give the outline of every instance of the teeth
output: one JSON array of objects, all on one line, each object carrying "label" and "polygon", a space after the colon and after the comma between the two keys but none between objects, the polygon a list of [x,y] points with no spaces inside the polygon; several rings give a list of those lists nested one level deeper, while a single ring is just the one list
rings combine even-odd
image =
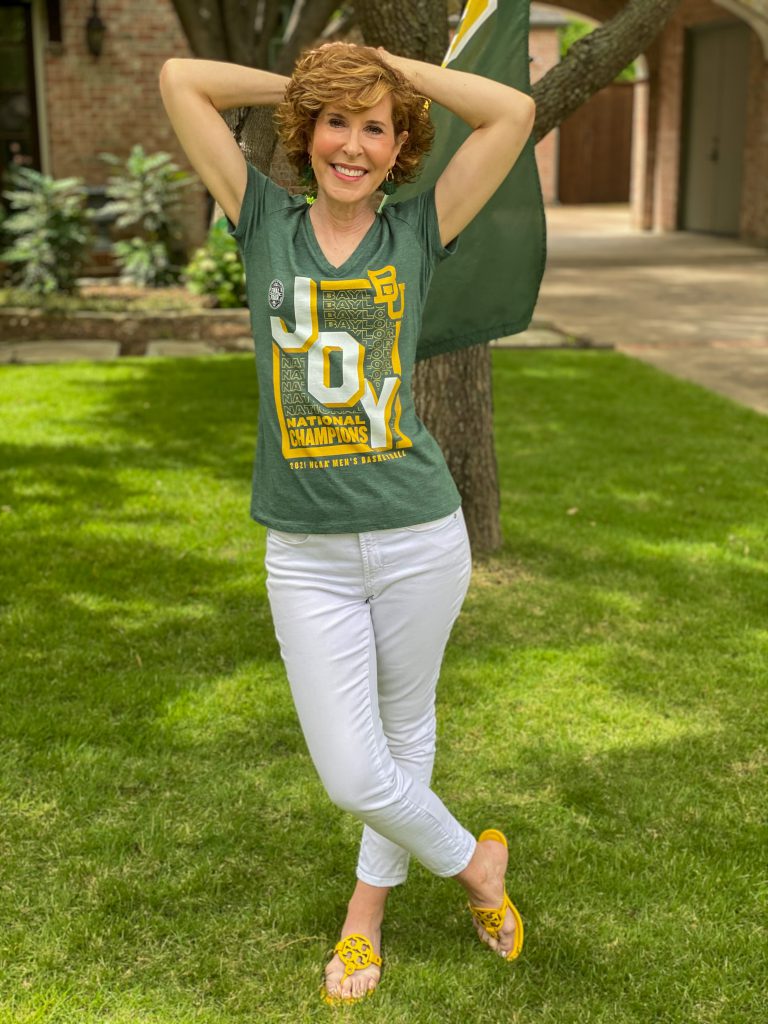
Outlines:
[{"label": "teeth", "polygon": [[334,169],[338,172],[348,177],[360,177],[366,172],[363,170],[355,170],[343,167],[339,165],[333,165]]}]

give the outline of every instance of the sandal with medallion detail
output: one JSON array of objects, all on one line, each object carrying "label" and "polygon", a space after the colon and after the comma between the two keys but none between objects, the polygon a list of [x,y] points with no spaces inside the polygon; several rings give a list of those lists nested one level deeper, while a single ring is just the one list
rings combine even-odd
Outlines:
[{"label": "sandal with medallion detail", "polygon": [[[498,939],[506,914],[507,910],[511,911],[515,923],[514,944],[503,958],[509,961],[516,959],[522,950],[524,934],[523,923],[519,912],[510,899],[505,889],[501,905],[497,908],[483,908],[468,904],[469,908],[474,920],[492,937]],[[501,843],[508,849],[508,843],[504,834],[497,829],[487,829],[480,834],[477,841],[493,840]]]},{"label": "sandal with medallion detail", "polygon": [[[368,938],[360,934],[354,933],[345,937],[336,944],[334,951],[339,957],[344,965],[344,973],[338,983],[340,988],[346,978],[370,966],[382,967],[382,958],[374,952],[372,943]],[[343,997],[339,995],[330,995],[324,984],[321,993],[323,1000],[330,1005],[336,1005],[342,1003],[358,1002],[370,995],[375,989],[367,991],[363,996],[353,997]]]}]

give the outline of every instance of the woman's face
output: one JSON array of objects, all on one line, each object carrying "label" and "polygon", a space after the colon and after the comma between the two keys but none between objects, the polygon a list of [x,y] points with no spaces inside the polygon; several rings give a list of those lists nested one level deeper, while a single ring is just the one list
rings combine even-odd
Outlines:
[{"label": "woman's face", "polygon": [[368,197],[379,188],[388,171],[394,163],[408,132],[403,132],[396,139],[392,119],[392,98],[387,94],[374,106],[361,111],[352,111],[339,104],[328,104],[323,107],[316,121],[309,152],[318,186],[318,193],[325,193],[329,198],[343,202],[357,202]]}]

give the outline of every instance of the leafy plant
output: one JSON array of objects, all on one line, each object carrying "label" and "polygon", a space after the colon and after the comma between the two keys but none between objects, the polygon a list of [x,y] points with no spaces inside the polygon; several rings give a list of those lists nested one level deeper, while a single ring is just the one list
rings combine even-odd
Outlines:
[{"label": "leafy plant", "polygon": [[168,250],[165,244],[159,241],[152,241],[136,236],[128,240],[124,240],[114,243],[113,250],[124,277],[142,287],[156,287],[176,279],[170,263]]},{"label": "leafy plant", "polygon": [[192,176],[173,163],[169,154],[162,152],[147,155],[138,143],[132,149],[126,161],[110,153],[99,154],[105,162],[122,169],[124,173],[109,177],[106,193],[110,200],[99,210],[101,217],[116,216],[115,226],[119,228],[137,227],[141,233],[130,240],[117,242],[113,249],[123,274],[142,286],[158,286],[178,280],[183,262],[181,235],[173,215],[180,204],[183,192],[193,181]]},{"label": "leafy plant", "polygon": [[193,294],[214,296],[218,307],[227,308],[246,306],[245,278],[244,271],[235,240],[227,233],[223,219],[216,222],[209,232],[204,246],[196,250],[184,273],[184,277],[188,288]]},{"label": "leafy plant", "polygon": [[3,193],[14,211],[2,224],[3,231],[12,236],[11,246],[0,253],[0,258],[12,264],[20,264],[20,272],[12,276],[19,287],[43,296],[57,291],[75,293],[77,277],[84,263],[92,237],[86,205],[86,190],[81,178],[54,179],[32,168],[21,166],[14,169],[9,178],[11,188]]}]

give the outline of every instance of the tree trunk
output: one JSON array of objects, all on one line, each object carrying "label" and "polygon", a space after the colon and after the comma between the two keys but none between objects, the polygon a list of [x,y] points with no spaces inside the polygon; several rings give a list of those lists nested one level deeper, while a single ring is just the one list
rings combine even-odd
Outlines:
[{"label": "tree trunk", "polygon": [[237,112],[237,117],[234,125],[230,124],[237,140],[247,159],[265,175],[269,176],[272,161],[277,141],[273,122],[274,106],[248,108]]},{"label": "tree trunk", "polygon": [[[220,0],[219,4],[207,0],[172,0],[184,32],[196,58],[231,62],[247,66],[267,68],[270,44],[274,39],[285,4],[281,0]],[[289,74],[298,55],[304,47],[312,44],[321,34],[338,4],[338,0],[294,0],[288,23],[287,32],[274,69],[277,73]]]},{"label": "tree trunk", "polygon": [[393,53],[438,64],[442,61],[448,46],[448,32],[447,9],[445,0],[413,0],[405,4],[400,0],[359,0],[355,5],[357,21],[367,45],[375,47],[382,46]]},{"label": "tree trunk", "polygon": [[295,4],[291,19],[290,32],[280,53],[274,71],[279,74],[290,75],[295,62],[303,49],[311,45],[321,36],[338,4],[338,0],[304,0]]},{"label": "tree trunk", "polygon": [[417,364],[414,380],[414,391],[419,415],[440,445],[462,498],[462,503],[474,555],[486,554],[498,549],[502,542],[499,514],[500,503],[496,457],[493,436],[493,413],[491,355],[488,345],[481,344],[433,358]]},{"label": "tree trunk", "polygon": [[[462,503],[474,555],[490,553],[503,543],[499,515],[499,489],[493,433],[491,359],[487,345],[477,345],[445,355],[434,357],[418,364],[414,377],[414,391],[417,413],[440,445],[452,476],[462,496]],[[394,0],[366,0],[356,6],[358,21],[367,44],[374,46],[384,45],[392,52],[440,64],[448,46],[448,28],[445,0],[423,0],[405,5]]]}]

